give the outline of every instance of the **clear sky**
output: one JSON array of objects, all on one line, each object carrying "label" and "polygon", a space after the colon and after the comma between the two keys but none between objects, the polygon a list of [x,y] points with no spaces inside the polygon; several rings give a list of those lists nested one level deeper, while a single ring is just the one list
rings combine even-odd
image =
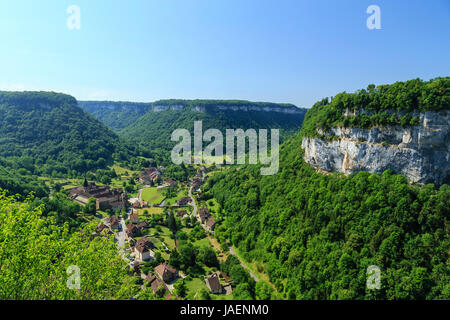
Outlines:
[{"label": "clear sky", "polygon": [[[88,0],[1,0],[0,8],[0,90],[48,90],[68,93],[80,100],[111,100],[152,101],[165,98],[247,99],[257,101],[288,102],[308,107],[318,100],[345,90],[349,92],[366,87],[369,83],[381,84],[420,77],[426,80],[439,76],[450,76],[450,0],[415,1],[411,0],[343,0],[339,1],[261,0],[137,0],[118,1]],[[381,30],[369,30],[366,26],[367,6],[377,4],[381,10]],[[78,5],[81,10],[81,30],[69,30],[66,23],[69,15],[66,11],[70,5]]]}]

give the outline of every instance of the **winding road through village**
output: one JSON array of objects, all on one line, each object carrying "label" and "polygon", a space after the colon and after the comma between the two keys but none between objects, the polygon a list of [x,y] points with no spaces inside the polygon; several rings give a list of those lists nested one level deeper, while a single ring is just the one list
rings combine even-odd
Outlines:
[{"label": "winding road through village", "polygon": [[[229,245],[229,250],[230,254],[234,255],[239,261],[241,266],[248,271],[251,277],[257,282],[259,282],[259,278],[253,273],[251,271],[245,264],[237,255],[233,247]],[[192,194],[192,190],[193,188],[192,185],[189,189],[189,193],[188,194],[191,199],[192,205],[194,209],[193,210],[192,215],[194,215],[197,219],[197,213],[198,211],[195,199]],[[203,224],[201,224],[207,234],[209,233],[209,232]],[[211,243],[211,240],[208,236],[208,238]],[[213,243],[210,244],[214,247]]]}]

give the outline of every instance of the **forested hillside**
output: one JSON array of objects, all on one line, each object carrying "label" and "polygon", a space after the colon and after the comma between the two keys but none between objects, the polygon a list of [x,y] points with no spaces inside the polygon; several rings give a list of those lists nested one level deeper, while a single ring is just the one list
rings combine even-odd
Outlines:
[{"label": "forested hillside", "polygon": [[152,103],[121,102],[105,101],[78,101],[78,106],[91,114],[114,131],[118,132],[136,121],[140,117],[152,109]]},{"label": "forested hillside", "polygon": [[28,175],[28,171],[24,169],[15,170],[11,168],[7,168],[3,167],[0,160],[0,188],[6,191],[10,195],[15,195],[17,194],[26,196],[32,192],[33,192],[36,197],[43,197],[48,196],[49,192],[48,188],[43,181],[40,181],[35,177]]},{"label": "forested hillside", "polygon": [[425,81],[417,79],[386,85],[370,85],[365,89],[359,90],[354,93],[341,92],[330,100],[326,98],[316,103],[305,118],[305,123],[302,129],[303,133],[309,136],[317,136],[317,127],[327,131],[330,127],[353,127],[366,128],[374,126],[393,125],[409,126],[418,124],[419,119],[417,113],[421,112],[446,110],[450,110],[450,77],[444,77]]},{"label": "forested hillside", "polygon": [[[298,135],[285,143],[281,148],[280,172],[273,176],[261,176],[258,168],[250,167],[239,170],[233,169],[209,178],[207,195],[215,197],[221,205],[223,222],[215,234],[221,242],[228,241],[237,247],[249,261],[263,262],[271,281],[287,299],[450,299],[450,271],[448,263],[450,244],[448,224],[450,201],[450,187],[446,184],[437,189],[432,185],[421,187],[409,186],[405,177],[386,171],[381,175],[362,172],[348,176],[337,174],[324,175],[316,172],[302,160],[301,140]],[[381,290],[366,290],[366,268],[371,265],[377,265],[381,270]]]},{"label": "forested hillside", "polygon": [[77,106],[77,101],[73,97],[62,94],[46,92],[0,92],[0,164],[11,167],[21,163],[18,167],[30,173],[49,174],[57,173],[67,175],[73,175],[97,168],[102,168],[115,159],[127,159],[129,150],[119,141],[119,137],[99,121]]},{"label": "forested hillside", "polygon": [[[155,154],[159,156],[159,161],[167,161],[169,152],[176,143],[171,141],[171,135],[174,130],[181,128],[187,129],[193,134],[194,121],[203,120],[203,131],[212,128],[217,128],[225,134],[225,129],[247,129],[252,128],[256,130],[261,129],[280,129],[280,137],[282,141],[300,129],[306,109],[299,109],[291,105],[284,105],[244,102],[224,101],[194,100],[186,102],[182,100],[167,100],[154,103],[155,108],[169,108],[168,110],[156,111],[150,111],[121,132],[120,136],[129,141],[133,141],[137,144],[149,149]],[[294,113],[287,113],[272,111],[246,111],[227,109],[219,109],[218,106],[233,106],[261,108],[265,107],[272,108],[294,108]],[[180,109],[169,109],[175,107]]]},{"label": "forested hillside", "polygon": [[[450,107],[449,78],[439,78],[426,82],[415,80],[370,88],[352,94],[340,93],[331,100],[323,99],[307,112],[302,130],[280,147],[280,171],[274,176],[261,176],[258,167],[231,168],[210,178],[204,189],[206,199],[214,197],[220,205],[220,227],[216,229],[216,236],[224,246],[227,242],[237,247],[243,256],[267,274],[280,293],[290,299],[450,299],[450,268],[448,264],[450,245],[448,222],[450,211],[450,187],[445,184],[438,188],[431,184],[422,186],[408,184],[406,177],[387,170],[380,174],[362,172],[346,175],[339,173],[319,173],[303,160],[302,138],[318,134],[317,128],[324,130],[334,126],[367,127],[375,124],[381,126],[387,124],[414,125],[414,119],[409,113],[446,110]],[[381,290],[367,290],[367,267],[377,265],[381,271]],[[321,154],[325,162],[329,155]]]}]

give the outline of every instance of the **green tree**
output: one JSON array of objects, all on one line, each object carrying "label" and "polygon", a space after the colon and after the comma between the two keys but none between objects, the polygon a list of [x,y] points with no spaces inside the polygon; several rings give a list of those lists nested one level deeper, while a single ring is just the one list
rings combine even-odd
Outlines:
[{"label": "green tree", "polygon": [[258,300],[270,300],[272,296],[274,290],[273,289],[270,285],[263,281],[260,281],[256,283],[255,288],[255,298]]},{"label": "green tree", "polygon": [[[130,284],[125,269],[125,264],[118,253],[113,237],[98,237],[90,239],[96,227],[96,223],[87,223],[79,232],[69,233],[67,224],[60,226],[56,225],[53,217],[46,218],[42,214],[42,207],[33,208],[29,199],[20,204],[14,197],[6,197],[3,191],[0,195],[0,263],[1,267],[0,288],[0,299],[6,300],[11,299],[25,300],[36,299],[127,299],[136,294],[136,287]],[[70,266],[77,266],[80,271],[80,290],[69,289],[66,284],[73,273],[68,275],[67,271]]]},{"label": "green tree", "polygon": [[173,213],[169,213],[167,220],[168,228],[174,233],[176,233],[177,229],[177,225],[174,214]]},{"label": "green tree", "polygon": [[185,284],[184,279],[182,279],[178,281],[174,284],[174,286],[176,293],[179,297],[183,298],[185,297],[187,293],[187,289]]},{"label": "green tree", "polygon": [[88,202],[86,206],[84,207],[84,211],[85,213],[95,215],[96,213],[96,198],[91,197],[91,198],[88,199]]},{"label": "green tree", "polygon": [[233,297],[238,300],[252,300],[254,299],[252,294],[250,285],[246,283],[241,283],[237,285],[235,290],[233,292]]},{"label": "green tree", "polygon": [[215,252],[211,247],[207,246],[201,246],[198,251],[197,259],[204,264],[209,267],[218,267],[219,263]]}]

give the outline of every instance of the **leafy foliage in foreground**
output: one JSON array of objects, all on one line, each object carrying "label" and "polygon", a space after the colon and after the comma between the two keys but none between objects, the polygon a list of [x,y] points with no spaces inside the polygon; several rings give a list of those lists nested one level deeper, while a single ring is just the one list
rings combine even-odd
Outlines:
[{"label": "leafy foliage in foreground", "polygon": [[[247,260],[263,262],[271,281],[285,298],[294,299],[450,299],[450,267],[448,263],[450,244],[448,224],[450,201],[450,187],[446,184],[437,189],[432,184],[421,187],[408,185],[405,177],[387,171],[380,175],[362,172],[348,176],[337,174],[324,175],[317,173],[301,159],[301,138],[297,136],[284,144],[280,152],[280,172],[273,176],[260,176],[259,168],[254,166],[217,174],[210,178],[205,190],[216,198],[223,209],[224,221],[216,232],[218,238],[227,240],[237,247]],[[378,265],[381,270],[381,290],[366,290],[366,270],[369,265]]]},{"label": "leafy foliage in foreground", "polygon": [[[92,224],[87,224],[78,232],[70,233],[67,225],[59,226],[55,224],[54,218],[47,218],[42,216],[40,207],[34,208],[29,201],[20,204],[14,197],[7,197],[0,190],[0,300],[19,299],[127,299],[134,295],[139,288],[129,283],[123,261],[118,254],[116,245],[112,237],[90,237],[96,226]],[[72,265],[79,266],[81,273],[80,291],[69,289],[66,284],[70,274],[67,274],[67,268]]]}]

